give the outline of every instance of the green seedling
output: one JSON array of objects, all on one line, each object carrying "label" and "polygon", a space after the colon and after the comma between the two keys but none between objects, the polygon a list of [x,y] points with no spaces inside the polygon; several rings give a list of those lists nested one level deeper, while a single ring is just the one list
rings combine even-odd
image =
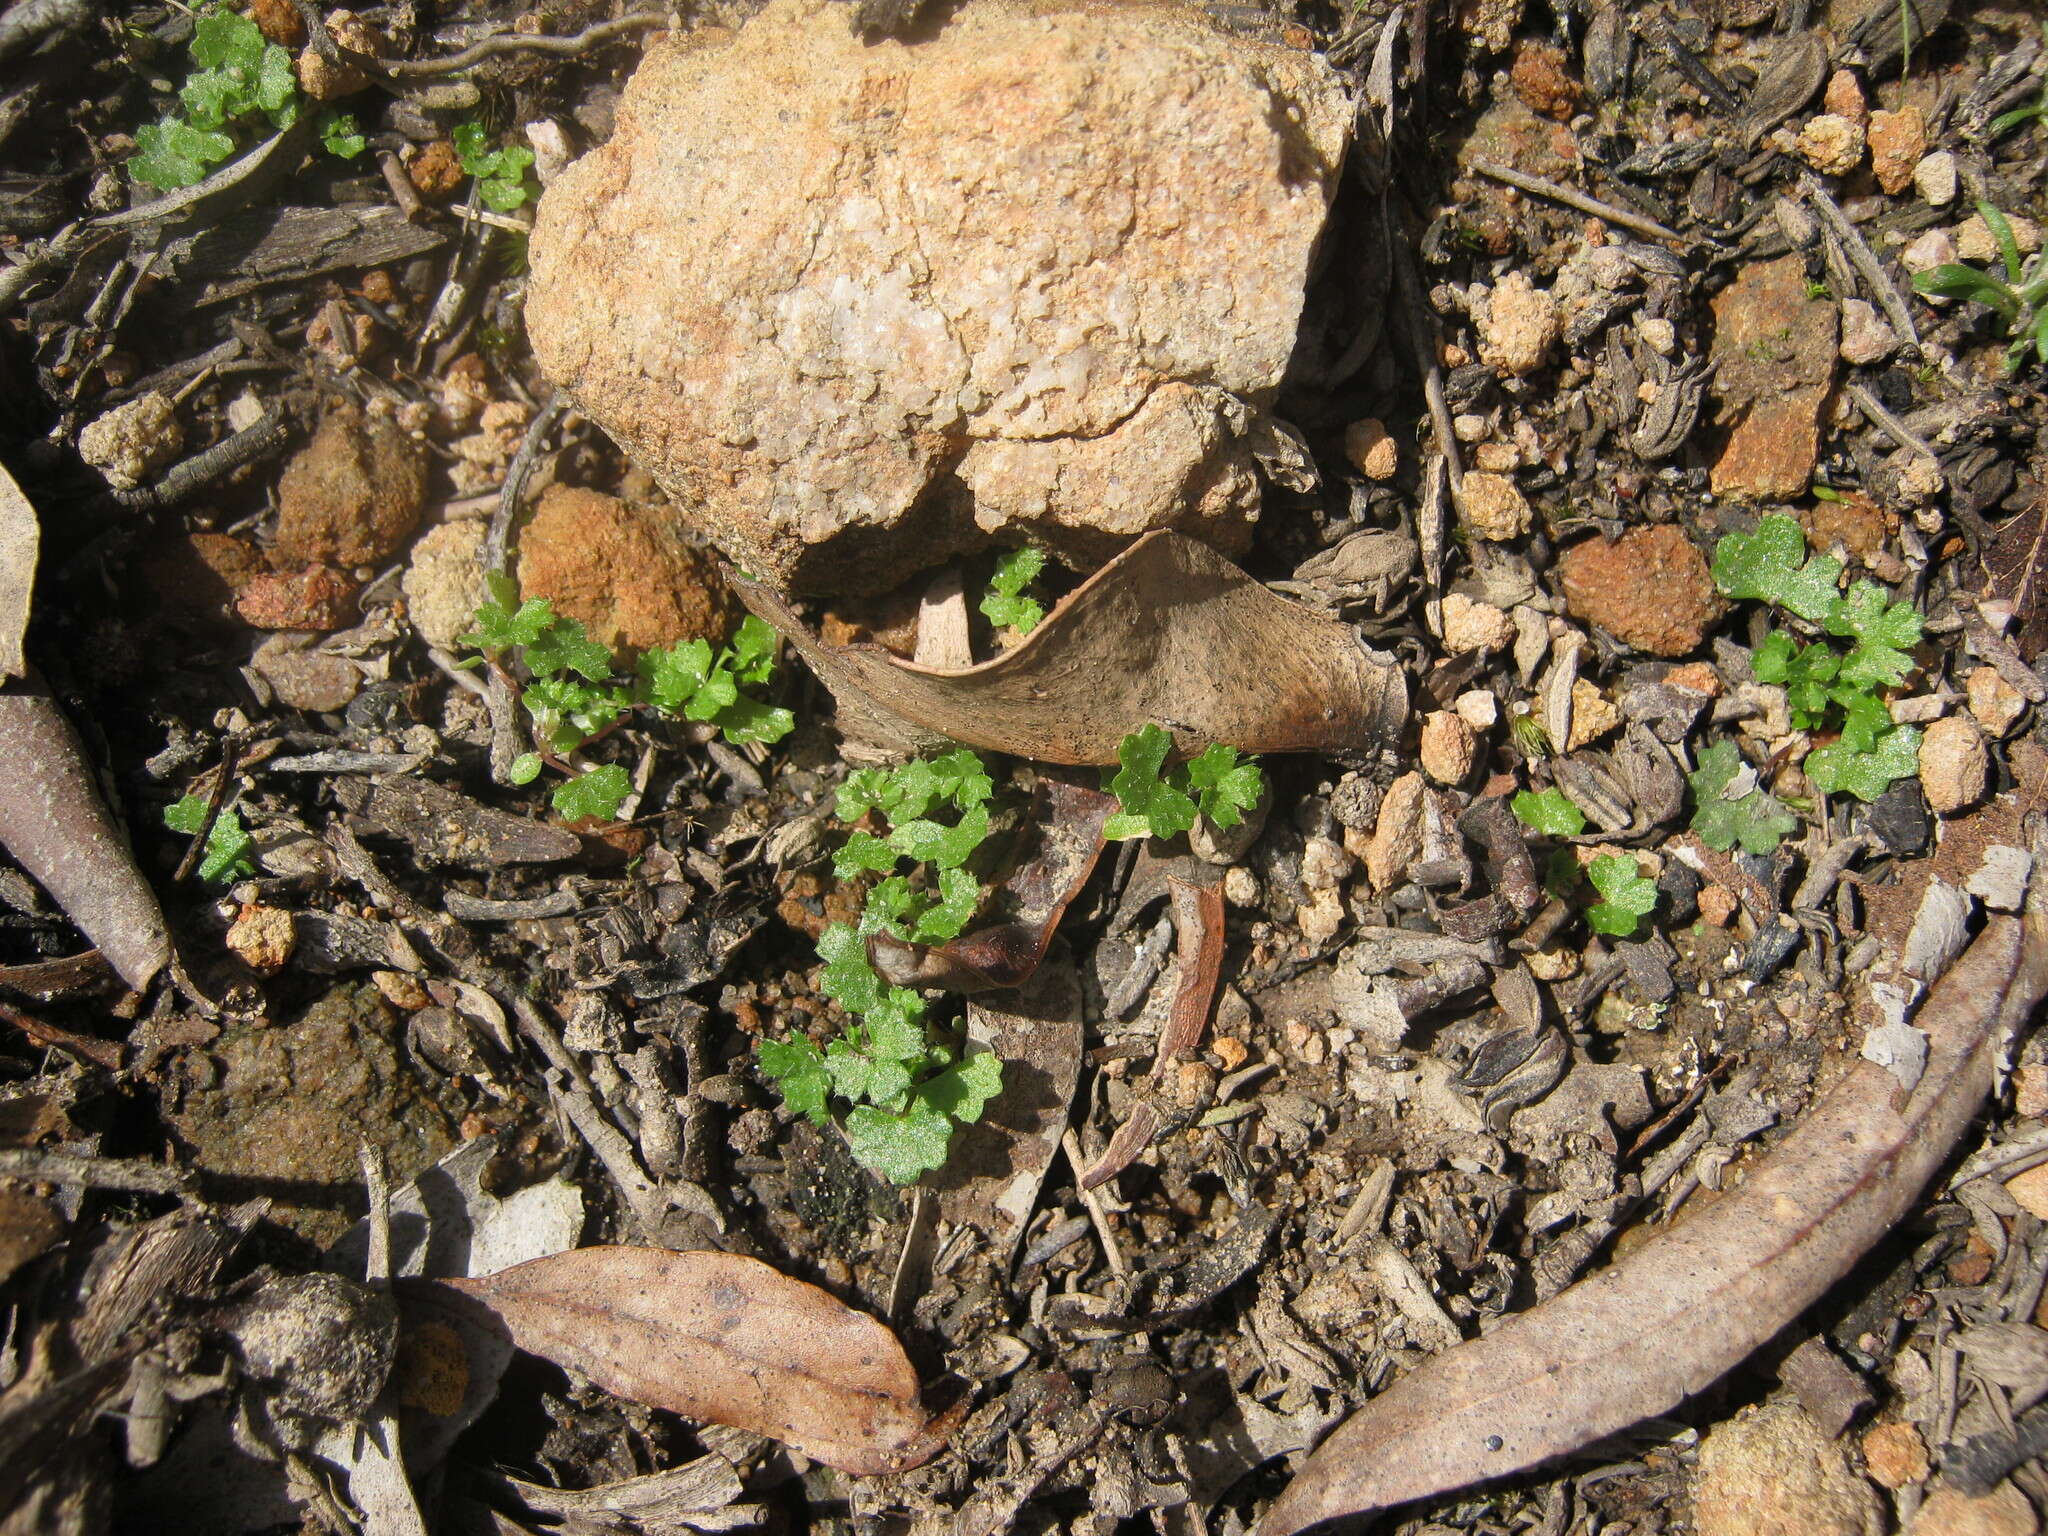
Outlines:
[{"label": "green seedling", "polygon": [[[208,883],[224,885],[256,873],[252,857],[254,840],[243,826],[236,811],[231,807],[221,810],[208,833],[204,854],[198,868],[199,877]],[[187,795],[164,810],[164,824],[170,829],[194,837],[205,827],[209,810],[209,800],[195,795]]]},{"label": "green seedling", "polygon": [[1620,853],[1596,857],[1587,868],[1588,877],[1603,899],[1586,911],[1587,924],[1597,933],[1628,939],[1635,934],[1642,919],[1654,909],[1659,895],[1655,883],[1640,873],[1634,858]]},{"label": "green seedling", "polygon": [[1749,853],[1760,856],[1770,853],[1798,826],[1798,818],[1749,778],[1742,778],[1743,762],[1733,741],[1722,741],[1699,751],[1699,766],[1687,776],[1696,804],[1691,826],[1709,848],[1726,853],[1738,843]]},{"label": "green seedling", "polygon": [[[1727,596],[1773,602],[1851,644],[1844,652],[1824,641],[1804,642],[1783,631],[1772,631],[1751,655],[1757,681],[1784,687],[1792,723],[1797,729],[1837,732],[1837,740],[1812,751],[1804,764],[1809,779],[1824,792],[1874,799],[1897,779],[1917,773],[1918,731],[1894,723],[1878,689],[1900,685],[1915,665],[1907,649],[1921,639],[1923,617],[1908,603],[1895,601],[1876,583],[1860,579],[1845,594],[1836,590],[1841,566],[1828,556],[1806,554],[1804,536],[1793,518],[1777,513],[1762,520],[1753,535],[1729,534],[1718,542],[1713,563],[1715,579]],[[1718,787],[1707,797],[1695,786],[1697,813],[1732,841],[1740,836],[1741,814],[1708,801],[1725,798]],[[1739,769],[1731,759],[1720,782],[1725,786]],[[1783,818],[1781,810],[1767,810],[1764,826]]]},{"label": "green seedling", "polygon": [[[2048,121],[2048,82],[2044,82],[2040,96],[2033,102],[2006,112],[1991,120],[1985,131],[1985,142],[1991,142],[2029,121]],[[2042,28],[2044,42],[2048,42],[2048,22],[2044,22]]]},{"label": "green seedling", "polygon": [[1001,1085],[1002,1063],[989,1051],[962,1053],[935,1031],[920,993],[886,984],[867,959],[867,937],[882,930],[917,943],[938,944],[959,936],[981,903],[981,883],[966,864],[988,836],[992,781],[976,754],[964,749],[887,770],[867,768],[850,774],[837,795],[836,812],[847,823],[873,815],[889,827],[885,837],[856,829],[834,861],[841,879],[894,869],[906,858],[921,866],[910,874],[891,873],[869,892],[857,925],[832,924],[819,939],[820,991],[849,1014],[850,1024],[822,1048],[805,1036],[758,1044],[759,1065],[793,1110],[824,1126],[835,1098],[847,1103],[843,1128],[857,1160],[897,1184],[907,1184],[944,1165],[957,1126],[977,1121]]},{"label": "green seedling", "polygon": [[[199,15],[188,50],[194,68],[177,92],[181,110],[136,130],[137,153],[127,164],[135,181],[164,191],[196,185],[238,150],[238,131],[256,122],[281,132],[297,120],[301,105],[291,54],[282,46],[267,42],[253,20],[226,10]],[[355,158],[367,145],[351,115],[325,113],[318,124],[322,146],[343,159]]]},{"label": "green seedling", "polygon": [[[634,677],[616,674],[611,650],[589,636],[580,622],[557,616],[547,599],[521,599],[510,577],[493,572],[488,579],[489,598],[476,612],[476,627],[460,641],[484,654],[469,664],[523,665],[528,677],[519,691],[539,751],[520,755],[507,775],[514,784],[531,783],[550,761],[565,757],[612,730],[636,710],[713,725],[728,740],[741,744],[777,741],[794,729],[794,715],[743,691],[772,681],[776,638],[772,628],[751,615],[742,621],[729,644],[716,650],[702,639],[644,651]],[[550,801],[565,817],[612,817],[631,789],[622,769],[612,767],[584,773],[554,788]]]},{"label": "green seedling", "polygon": [[1156,724],[1149,723],[1118,744],[1119,770],[1107,779],[1105,787],[1116,796],[1120,809],[1105,822],[1104,837],[1112,842],[1145,837],[1170,837],[1192,828],[1198,814],[1225,830],[1239,825],[1265,792],[1265,776],[1255,761],[1242,760],[1235,748],[1214,742],[1199,755],[1169,769],[1165,765],[1173,745],[1171,736]]},{"label": "green seedling", "polygon": [[1521,790],[1511,798],[1510,807],[1517,819],[1533,831],[1541,835],[1556,837],[1572,837],[1583,832],[1586,824],[1583,812],[1559,789],[1554,787],[1541,791]]},{"label": "green seedling", "polygon": [[525,205],[531,193],[525,176],[534,159],[532,151],[522,146],[491,147],[489,134],[481,123],[471,122],[457,126],[452,132],[451,137],[464,172],[476,178],[478,195],[487,207],[503,214]]},{"label": "green seedling", "polygon": [[368,142],[360,130],[355,116],[350,113],[330,111],[321,115],[317,125],[323,147],[338,158],[350,161],[364,152]]},{"label": "green seedling", "polygon": [[1914,289],[1927,296],[1966,300],[1983,305],[1993,313],[2010,341],[2003,364],[2008,375],[2018,371],[2031,351],[2039,363],[2048,364],[2048,252],[2037,252],[2023,259],[2009,219],[1990,204],[1980,201],[1976,208],[1998,245],[2004,275],[1959,263],[1946,263],[1913,275]]},{"label": "green seedling", "polygon": [[1026,591],[1042,573],[1046,560],[1043,551],[1026,547],[1004,553],[997,561],[988,592],[979,603],[980,612],[995,626],[1011,628],[1021,635],[1028,635],[1044,617],[1044,607]]}]

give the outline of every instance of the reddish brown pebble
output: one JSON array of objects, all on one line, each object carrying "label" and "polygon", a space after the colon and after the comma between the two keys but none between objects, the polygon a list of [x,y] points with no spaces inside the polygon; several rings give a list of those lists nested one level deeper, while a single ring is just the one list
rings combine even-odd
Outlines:
[{"label": "reddish brown pebble", "polygon": [[714,560],[680,538],[673,514],[586,490],[557,485],[549,488],[519,543],[519,577],[523,595],[553,600],[558,613],[583,622],[591,636],[612,647],[640,649],[695,639],[721,640],[732,623],[735,607]]},{"label": "reddish brown pebble", "polygon": [[1728,889],[1718,884],[1710,883],[1703,887],[1696,899],[1702,919],[1716,927],[1725,926],[1734,916],[1739,909],[1739,901]]},{"label": "reddish brown pebble", "polygon": [[426,145],[407,167],[409,177],[420,196],[430,202],[441,202],[453,194],[462,184],[466,176],[454,145],[450,141],[440,140]]},{"label": "reddish brown pebble", "polygon": [[236,607],[244,622],[258,629],[331,631],[346,627],[357,620],[356,584],[342,572],[326,565],[313,565],[297,571],[267,574],[252,579],[238,595]]},{"label": "reddish brown pebble", "polygon": [[1593,538],[1570,547],[1559,562],[1559,572],[1571,615],[1601,627],[1636,649],[1667,657],[1683,656],[1701,645],[1706,631],[1727,611],[1715,589],[1705,559],[1676,525],[1634,528],[1614,542]]},{"label": "reddish brown pebble", "polygon": [[1924,1481],[1929,1474],[1930,1464],[1925,1446],[1916,1427],[1909,1423],[1890,1423],[1876,1426],[1863,1435],[1862,1446],[1867,1472],[1871,1479],[1887,1489],[1896,1489]]},{"label": "reddish brown pebble", "polygon": [[1570,118],[1579,100],[1580,86],[1570,73],[1565,52],[1554,44],[1526,40],[1518,47],[1511,71],[1511,83],[1516,94],[1533,112],[1562,121]]},{"label": "reddish brown pebble", "polygon": [[305,41],[306,33],[303,18],[290,0],[250,0],[247,10],[248,17],[255,22],[267,41],[291,49],[296,49]]},{"label": "reddish brown pebble", "polygon": [[426,491],[425,463],[421,448],[390,419],[365,416],[353,407],[341,407],[325,416],[311,443],[289,462],[278,484],[279,516],[273,556],[284,567],[321,562],[351,565],[379,562],[402,548],[419,521]]}]

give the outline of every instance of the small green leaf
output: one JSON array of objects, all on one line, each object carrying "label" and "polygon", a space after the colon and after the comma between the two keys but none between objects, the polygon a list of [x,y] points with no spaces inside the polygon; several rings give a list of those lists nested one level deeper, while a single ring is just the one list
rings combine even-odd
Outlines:
[{"label": "small green leaf", "polygon": [[2019,297],[2013,290],[1990,274],[1965,265],[1950,263],[1914,274],[1912,281],[1915,290],[1927,296],[1971,301],[1983,304],[2000,314],[2008,327],[2017,319],[2020,307]]},{"label": "small green leaf", "polygon": [[918,1096],[954,1120],[969,1124],[978,1122],[988,1101],[1000,1092],[1002,1084],[1002,1064],[992,1051],[980,1050],[968,1056],[957,1065],[936,1075],[918,1088]]},{"label": "small green leaf", "polygon": [[1713,577],[1723,593],[1732,598],[1770,601],[1814,623],[1823,622],[1837,600],[1836,584],[1841,572],[1841,564],[1825,554],[1805,558],[1805,538],[1796,521],[1782,513],[1763,517],[1753,534],[1730,533],[1718,540],[1712,565]]},{"label": "small green leaf", "polygon": [[227,135],[196,128],[181,119],[167,118],[137,130],[136,137],[139,153],[128,161],[130,173],[138,181],[167,191],[199,184],[207,176],[209,167],[231,156],[235,143]]},{"label": "small green leaf", "polygon": [[1583,812],[1559,789],[1554,787],[1540,792],[1522,790],[1511,799],[1511,808],[1518,820],[1540,835],[1566,837],[1575,836],[1583,832],[1586,824]]},{"label": "small green leaf", "polygon": [[928,761],[936,791],[949,799],[963,812],[985,803],[993,794],[993,783],[980,758],[971,750],[962,748]]},{"label": "small green leaf", "polygon": [[1264,772],[1254,762],[1241,762],[1236,748],[1216,742],[1185,764],[1186,784],[1196,800],[1200,814],[1218,828],[1236,828],[1265,791]]},{"label": "small green leaf", "polygon": [[1624,854],[1598,856],[1587,868],[1588,877],[1604,899],[1587,910],[1588,925],[1597,932],[1619,937],[1630,937],[1636,932],[1641,918],[1654,909],[1659,895],[1655,883],[1639,873],[1635,859]]},{"label": "small green leaf", "polygon": [[863,872],[886,872],[894,869],[900,856],[889,840],[856,830],[834,856],[834,874],[841,880],[853,879]]},{"label": "small green leaf", "polygon": [[797,1035],[785,1042],[760,1040],[755,1043],[761,1072],[775,1082],[791,1110],[806,1117],[821,1128],[828,1122],[827,1098],[830,1082],[823,1055],[808,1037]]},{"label": "small green leaf", "polygon": [[527,752],[516,757],[507,770],[508,781],[515,785],[523,785],[533,782],[542,771],[543,763],[539,753]]},{"label": "small green leaf", "polygon": [[857,1106],[847,1116],[846,1129],[848,1144],[858,1162],[900,1185],[913,1184],[920,1176],[944,1165],[954,1123],[947,1115],[915,1096],[901,1114],[892,1114],[870,1105]]},{"label": "small green leaf", "polygon": [[1105,838],[1118,841],[1140,836],[1171,837],[1193,827],[1197,808],[1194,799],[1166,781],[1161,772],[1173,739],[1157,724],[1150,723],[1122,740],[1118,750],[1120,769],[1108,779],[1106,787],[1117,797],[1122,813],[1110,817],[1105,825]]},{"label": "small green leaf", "polygon": [[1691,827],[1708,847],[1725,853],[1739,842],[1748,853],[1761,856],[1774,850],[1798,825],[1798,820],[1784,805],[1757,786],[1731,798],[1727,792],[1745,767],[1735,743],[1725,740],[1701,749],[1698,755],[1699,767],[1687,776],[1696,804]]},{"label": "small green leaf", "polygon": [[[205,852],[197,868],[200,878],[210,884],[226,884],[236,878],[255,874],[255,865],[249,856],[254,847],[254,841],[243,826],[234,808],[225,808],[215,819],[206,841]],[[202,797],[187,794],[164,811],[166,827],[195,836],[205,824],[210,803]]]},{"label": "small green leaf", "polygon": [[558,814],[571,821],[592,817],[604,820],[613,820],[632,789],[631,777],[624,768],[616,765],[604,765],[567,780],[552,791],[551,802]]},{"label": "small green leaf", "polygon": [[895,829],[888,840],[891,847],[898,853],[922,862],[931,863],[943,870],[956,868],[964,863],[989,835],[989,814],[985,806],[977,806],[964,814],[958,825],[950,827],[928,819],[912,820]]},{"label": "small green leaf", "polygon": [[330,111],[322,114],[318,127],[323,146],[328,152],[342,159],[353,159],[366,149],[366,139],[359,129],[354,114]]},{"label": "small green leaf", "polygon": [[260,66],[266,44],[259,27],[247,17],[228,11],[219,11],[198,18],[189,47],[190,56],[202,69],[235,68],[253,73]]},{"label": "small green leaf", "polygon": [[209,801],[203,797],[188,794],[166,808],[163,813],[163,820],[167,828],[189,835],[196,835],[205,825],[209,809]]},{"label": "small green leaf", "polygon": [[886,1109],[900,1110],[907,1099],[911,1085],[910,1071],[900,1060],[879,1058],[857,1049],[851,1042],[843,1039],[830,1043],[825,1054],[826,1069],[831,1078],[833,1090],[842,1097],[857,1103],[866,1100]]},{"label": "small green leaf", "polygon": [[713,721],[727,740],[740,745],[756,742],[771,744],[788,735],[796,727],[793,713],[784,708],[767,705],[741,693],[736,700],[713,716]]},{"label": "small green leaf", "polygon": [[460,637],[460,644],[493,654],[515,646],[522,647],[535,642],[556,621],[551,603],[547,599],[533,598],[519,603],[516,586],[501,573],[493,573],[486,579],[492,594],[489,600],[476,610],[476,629]]},{"label": "small green leaf", "polygon": [[1890,601],[1885,590],[1869,580],[1859,580],[1832,610],[1825,623],[1830,634],[1855,637],[1857,642],[1842,665],[1839,676],[1848,685],[1866,688],[1897,685],[1915,665],[1905,649],[1920,641],[1923,619],[1910,603]]},{"label": "small green leaf", "polygon": [[937,877],[939,900],[919,914],[911,938],[919,943],[940,944],[958,937],[979,907],[981,896],[981,883],[967,870],[956,867],[939,870]]},{"label": "small green leaf", "polygon": [[921,900],[906,876],[893,875],[880,882],[870,891],[862,910],[857,931],[863,937],[878,931],[887,930],[899,938],[907,939],[906,924],[920,910]]},{"label": "small green leaf", "polygon": [[890,774],[883,769],[871,767],[853,770],[839,788],[835,800],[835,815],[840,821],[849,823],[859,820],[868,810],[881,808],[890,786]]},{"label": "small green leaf", "polygon": [[465,173],[472,175],[489,174],[484,158],[489,152],[488,134],[480,122],[467,122],[452,129],[451,138]]},{"label": "small green leaf", "polygon": [[2002,257],[2008,281],[2016,286],[2022,279],[2022,261],[2014,231],[2007,217],[1993,205],[1980,199],[1976,204],[1978,213],[1993,236]]},{"label": "small green leaf", "polygon": [[1802,765],[1809,781],[1825,793],[1846,793],[1866,802],[1876,800],[1897,779],[1918,774],[1919,731],[1914,726],[1900,725],[1880,733],[1867,749],[1858,751],[1843,739],[1810,752]]},{"label": "small green leaf", "polygon": [[494,177],[479,178],[477,185],[481,201],[495,212],[508,213],[522,207],[527,200],[527,192],[521,181]]},{"label": "small green leaf", "polygon": [[645,684],[649,701],[656,707],[668,713],[678,713],[703,685],[711,669],[712,649],[708,641],[699,639],[643,651],[636,666]]},{"label": "small green leaf", "polygon": [[1007,552],[999,557],[990,584],[990,591],[980,600],[979,609],[992,624],[1013,629],[1022,634],[1029,634],[1044,617],[1043,605],[1025,594],[1025,589],[1042,573],[1046,558],[1042,551],[1027,547]]},{"label": "small green leaf", "polygon": [[563,671],[572,671],[593,682],[607,681],[611,674],[611,652],[604,644],[589,637],[580,621],[558,617],[525,647],[523,659],[534,677],[546,677]]},{"label": "small green leaf", "polygon": [[731,641],[732,670],[741,683],[758,686],[768,683],[772,679],[778,637],[774,628],[753,614],[748,614],[740,622]]},{"label": "small green leaf", "polygon": [[189,122],[197,129],[219,129],[241,108],[243,93],[241,84],[223,71],[205,70],[191,74],[178,92]]},{"label": "small green leaf", "polygon": [[817,952],[826,963],[820,982],[821,993],[855,1015],[868,1013],[882,1000],[882,983],[867,959],[865,939],[849,926],[842,923],[828,926],[818,941]]},{"label": "small green leaf", "polygon": [[[273,115],[285,112],[294,102],[297,91],[297,80],[291,54],[276,43],[264,47],[250,90],[250,98],[256,108]],[[289,126],[289,122],[278,122],[280,128]]]}]

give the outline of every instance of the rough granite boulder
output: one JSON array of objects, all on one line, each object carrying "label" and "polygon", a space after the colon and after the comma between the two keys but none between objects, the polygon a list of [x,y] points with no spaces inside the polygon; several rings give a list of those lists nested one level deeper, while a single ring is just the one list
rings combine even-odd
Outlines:
[{"label": "rough granite boulder", "polygon": [[1040,541],[1076,565],[1099,564],[1141,532],[1172,525],[1227,550],[1246,543],[1260,500],[1251,451],[1294,344],[1306,276],[1341,166],[1351,108],[1334,72],[1312,55],[1229,35],[1179,7],[976,0],[926,42],[863,44],[830,0],[774,0],[740,30],[657,40],[623,93],[613,139],[560,175],[540,201],[527,322],[539,362],[731,558],[782,586],[823,594],[883,590],[957,551],[992,542]]}]

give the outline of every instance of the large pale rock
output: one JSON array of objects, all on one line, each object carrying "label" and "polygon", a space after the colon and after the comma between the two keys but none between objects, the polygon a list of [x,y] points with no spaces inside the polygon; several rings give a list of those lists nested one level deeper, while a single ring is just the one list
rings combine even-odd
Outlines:
[{"label": "large pale rock", "polygon": [[611,141],[564,172],[542,197],[533,238],[528,324],[539,361],[734,560],[776,583],[816,592],[879,590],[961,548],[1028,537],[1083,565],[1101,561],[1138,533],[1170,524],[1227,549],[1245,542],[1259,502],[1250,446],[1293,347],[1307,269],[1339,173],[1350,109],[1336,75],[1314,56],[1221,33],[1196,15],[1170,6],[972,3],[928,42],[863,44],[828,0],[774,0],[739,32],[657,41],[627,87]]}]

